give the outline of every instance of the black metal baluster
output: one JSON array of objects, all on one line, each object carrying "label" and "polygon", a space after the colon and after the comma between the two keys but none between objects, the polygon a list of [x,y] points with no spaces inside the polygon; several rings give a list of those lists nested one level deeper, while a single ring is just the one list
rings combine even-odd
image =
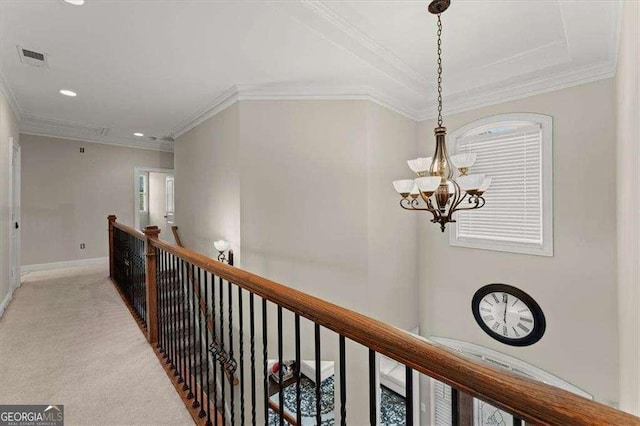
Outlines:
[{"label": "black metal baluster", "polygon": [[[218,413],[220,410],[219,406],[218,408],[217,391],[218,386],[217,383],[217,374],[218,346],[216,328],[216,316],[215,293],[215,275],[212,274],[211,281],[211,311],[212,309],[211,318],[213,327],[212,328],[212,345],[215,350],[212,357],[213,365],[213,373],[214,393],[213,397],[216,410],[214,418],[214,425],[217,426],[218,424]],[[224,380],[223,375],[221,380]]]},{"label": "black metal baluster", "polygon": [[128,287],[130,290],[131,297],[136,315],[139,319],[139,311],[138,300],[135,289],[134,285],[134,281],[132,279],[132,270],[133,265],[132,250],[132,237],[128,234],[127,255],[128,259],[127,278]]},{"label": "black metal baluster", "polygon": [[251,411],[252,421],[252,425],[256,426],[256,375],[255,352],[255,325],[254,298],[254,294],[250,292],[249,295],[250,321],[250,356],[251,378],[251,393],[252,407]]},{"label": "black metal baluster", "polygon": [[346,360],[346,348],[345,337],[342,335],[340,335],[339,340],[339,355],[340,369],[339,373],[340,377],[340,402],[341,424],[342,426],[346,426]]},{"label": "black metal baluster", "polygon": [[375,351],[369,348],[369,391],[370,395],[369,399],[370,411],[370,424],[373,426],[377,424],[377,391],[376,368]]},{"label": "black metal baluster", "polygon": [[187,383],[188,393],[187,398],[189,399],[193,398],[192,387],[193,384],[191,374],[192,369],[191,358],[191,328],[190,317],[191,319],[190,310],[190,287],[189,264],[184,262],[185,270],[185,278],[186,276],[185,285],[185,326],[184,333],[186,336],[185,359],[186,363],[185,367],[185,383]]},{"label": "black metal baluster", "polygon": [[451,410],[452,426],[459,426],[460,422],[459,403],[459,393],[457,389],[451,387]]},{"label": "black metal baluster", "polygon": [[191,358],[192,360],[191,377],[193,381],[193,386],[192,390],[194,395],[194,401],[192,405],[193,408],[197,408],[200,404],[198,398],[198,383],[196,367],[197,367],[197,350],[199,342],[199,336],[197,336],[198,328],[196,324],[197,320],[196,316],[199,309],[196,304],[197,300],[196,301],[197,296],[195,292],[198,278],[195,273],[195,266],[190,263],[191,271],[191,275],[192,279],[189,287],[191,291],[190,304],[192,324],[191,334],[192,334]]},{"label": "black metal baluster", "polygon": [[263,365],[264,379],[263,383],[264,389],[264,406],[265,424],[269,424],[269,406],[268,401],[269,397],[268,392],[268,383],[269,377],[267,369],[268,358],[267,335],[268,332],[267,327],[267,301],[263,297],[262,302],[262,321],[263,343]]},{"label": "black metal baluster", "polygon": [[284,407],[283,380],[283,353],[283,346],[282,323],[282,307],[278,305],[277,310],[277,316],[278,338],[278,366],[279,364],[278,375],[279,399],[279,425],[284,426]]},{"label": "black metal baluster", "polygon": [[244,381],[245,377],[244,372],[244,346],[243,333],[244,335],[243,326],[244,321],[243,314],[243,303],[242,288],[238,286],[238,296],[239,318],[239,364],[240,386],[240,424],[243,425],[245,424],[245,419],[244,388]]},{"label": "black metal baluster", "polygon": [[142,313],[142,303],[140,295],[140,283],[136,276],[136,262],[137,240],[134,236],[130,236],[132,243],[131,260],[130,264],[131,268],[131,278],[136,290],[136,295],[138,310],[138,318],[144,322],[144,320]]},{"label": "black metal baluster", "polygon": [[320,330],[320,325],[316,323],[315,326],[315,380],[316,412],[316,424],[319,425],[321,424],[321,382],[320,384],[321,376],[321,363]]},{"label": "black metal baluster", "polygon": [[229,361],[229,369],[231,373],[230,377],[231,381],[229,394],[231,399],[230,404],[230,409],[231,425],[235,425],[235,394],[234,390],[235,376],[235,368],[233,367],[235,364],[234,356],[233,339],[233,320],[232,283],[229,281],[227,281],[228,285],[228,305],[229,323],[228,327],[229,331],[229,349],[228,353]]},{"label": "black metal baluster", "polygon": [[187,275],[187,269],[184,260],[180,259],[180,271],[182,274],[182,281],[180,286],[181,290],[182,301],[180,303],[180,307],[182,310],[182,328],[180,334],[181,335],[180,339],[182,342],[182,357],[183,367],[182,376],[184,380],[184,386],[182,386],[182,390],[189,390],[189,385],[191,382],[189,379],[189,365],[187,353],[189,342],[189,333],[187,329],[187,308],[188,310],[187,301],[187,295],[189,278]]},{"label": "black metal baluster", "polygon": [[133,307],[137,318],[136,300],[134,297],[134,293],[132,290],[133,287],[131,281],[131,264],[130,260],[131,258],[130,253],[131,249],[130,245],[131,241],[130,237],[127,233],[126,238],[126,260],[128,261],[125,274],[126,282],[126,289],[129,300]]},{"label": "black metal baluster", "polygon": [[166,253],[157,248],[154,249],[156,260],[156,262],[160,261],[160,266],[156,268],[156,288],[158,312],[157,315],[157,329],[159,334],[157,346],[167,362],[171,361],[167,350],[166,339],[165,321],[166,313]]},{"label": "black metal baluster", "polygon": [[225,411],[226,411],[225,385],[226,377],[224,350],[224,290],[222,277],[219,277],[219,308],[220,332],[218,336],[219,340],[219,347],[220,353],[219,355],[221,376],[221,404],[223,421],[226,421]]},{"label": "black metal baluster", "polygon": [[134,243],[135,249],[133,253],[133,276],[139,291],[138,295],[139,299],[140,307],[140,315],[143,322],[146,326],[145,313],[144,304],[145,306],[146,296],[143,300],[142,293],[142,283],[140,279],[138,267],[138,253],[140,240],[132,236]]},{"label": "black metal baluster", "polygon": [[515,416],[513,416],[513,426],[523,426],[524,423],[522,419],[518,418]]},{"label": "black metal baluster", "polygon": [[173,368],[175,377],[177,374],[177,358],[175,348],[175,329],[173,329],[173,323],[177,320],[174,311],[175,304],[174,299],[174,294],[176,285],[175,272],[175,257],[171,254],[169,257],[169,266],[170,270],[167,282],[166,290],[167,298],[167,315],[165,321],[165,327],[167,335],[167,343],[169,348],[172,370]]},{"label": "black metal baluster", "polygon": [[137,260],[136,254],[138,250],[138,239],[132,236],[131,237],[132,245],[133,249],[131,253],[131,278],[137,290],[136,292],[136,296],[138,299],[138,315],[144,324],[144,311],[142,308],[142,301],[140,289],[140,281],[136,275],[137,270],[136,266]]},{"label": "black metal baluster", "polygon": [[174,292],[172,292],[174,311],[175,314],[173,318],[171,326],[174,338],[174,343],[176,351],[176,371],[178,378],[178,383],[184,383],[183,366],[183,340],[180,333],[182,321],[182,301],[181,297],[182,281],[181,259],[176,257],[175,262],[175,274],[176,276]]},{"label": "black metal baluster", "polygon": [[166,255],[166,268],[163,293],[164,297],[164,314],[162,318],[162,324],[164,336],[164,340],[165,352],[168,353],[170,361],[170,368],[175,370],[175,360],[172,351],[169,324],[171,316],[170,311],[171,307],[170,302],[170,296],[172,289],[171,277],[172,271],[171,267],[172,255],[168,253]]},{"label": "black metal baluster", "polygon": [[[204,302],[205,310],[204,314],[205,328],[205,349],[206,377],[206,389],[207,399],[210,401],[210,381],[209,350],[209,332],[208,327],[209,309],[208,300],[209,302],[208,291],[208,287],[209,283],[207,270],[204,273]],[[206,406],[206,411],[207,419],[206,426],[211,426],[210,403]]]},{"label": "black metal baluster", "polygon": [[[168,300],[169,284],[168,273],[169,269],[168,265],[169,261],[169,254],[164,251],[160,251],[163,256],[163,271],[161,280],[157,281],[157,286],[160,285],[160,291],[157,293],[162,295],[162,309],[158,315],[158,322],[159,320],[158,329],[162,335],[162,339],[159,339],[159,342],[162,341],[162,350],[167,358],[172,370],[174,367],[173,360],[170,352],[168,340],[168,331],[167,327],[168,319]],[[160,250],[156,248],[156,253]]]},{"label": "black metal baluster", "polygon": [[410,367],[405,367],[406,378],[405,379],[405,399],[406,421],[406,426],[412,426],[414,422],[413,417],[413,371]]},{"label": "black metal baluster", "polygon": [[[198,374],[200,381],[200,406],[199,417],[202,418],[206,416],[204,409],[205,400],[204,399],[204,388],[203,375],[205,368],[203,357],[206,347],[203,350],[203,335],[202,331],[203,329],[202,306],[202,292],[203,290],[201,284],[203,280],[202,272],[200,267],[197,267],[197,282],[198,289],[197,306],[198,330],[199,337],[198,342],[198,347],[199,369]],[[204,329],[206,334],[208,334],[206,327],[206,319],[205,317]]]},{"label": "black metal baluster", "polygon": [[301,361],[300,338],[300,318],[299,314],[295,314],[295,345],[296,379],[296,423],[300,426],[302,423],[301,400]]},{"label": "black metal baluster", "polygon": [[143,310],[144,324],[147,325],[148,316],[147,315],[146,287],[144,267],[145,256],[144,258],[145,243],[144,240],[138,239],[139,250],[138,250],[136,258],[136,263],[138,267],[138,275],[140,283],[142,289],[141,296],[143,306]]}]

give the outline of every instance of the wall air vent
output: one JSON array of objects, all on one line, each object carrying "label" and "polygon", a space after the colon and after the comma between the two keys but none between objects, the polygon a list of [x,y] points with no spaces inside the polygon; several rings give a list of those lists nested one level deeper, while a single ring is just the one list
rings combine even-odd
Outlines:
[{"label": "wall air vent", "polygon": [[17,46],[21,62],[25,64],[37,67],[44,68],[48,68],[47,54],[23,48],[21,46]]}]

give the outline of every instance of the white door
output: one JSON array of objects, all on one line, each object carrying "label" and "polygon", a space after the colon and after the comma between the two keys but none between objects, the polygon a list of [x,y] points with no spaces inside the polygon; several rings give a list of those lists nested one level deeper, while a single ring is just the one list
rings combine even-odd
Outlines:
[{"label": "white door", "polygon": [[21,194],[20,191],[21,186],[20,175],[20,147],[14,139],[10,137],[11,161],[11,193],[10,197],[11,207],[10,256],[10,284],[12,290],[20,285],[20,201]]},{"label": "white door", "polygon": [[174,222],[174,208],[175,204],[174,197],[174,175],[166,175],[166,216],[168,227],[169,229]]}]

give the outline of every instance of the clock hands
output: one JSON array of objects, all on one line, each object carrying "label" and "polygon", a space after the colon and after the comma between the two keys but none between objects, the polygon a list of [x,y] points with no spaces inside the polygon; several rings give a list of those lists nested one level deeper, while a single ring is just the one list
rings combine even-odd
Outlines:
[{"label": "clock hands", "polygon": [[505,304],[503,320],[505,325],[506,325],[506,317],[508,305],[508,296],[505,292],[504,296],[505,296]]}]

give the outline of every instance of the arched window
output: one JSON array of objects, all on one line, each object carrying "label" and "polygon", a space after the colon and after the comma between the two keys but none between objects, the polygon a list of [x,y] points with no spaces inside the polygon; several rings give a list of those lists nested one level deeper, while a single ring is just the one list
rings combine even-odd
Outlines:
[{"label": "arched window", "polygon": [[485,192],[486,205],[481,209],[458,213],[457,221],[450,234],[450,245],[550,256],[553,256],[552,159],[552,117],[540,114],[519,113],[493,116],[469,124],[451,133],[450,145],[456,153],[470,152],[477,153],[477,160],[469,173],[485,175],[492,178],[491,187]]},{"label": "arched window", "polygon": [[[588,399],[593,399],[592,395],[558,377],[514,357],[471,343],[453,339],[438,337],[430,337],[428,340],[447,347],[467,356],[483,361],[495,367],[507,370],[512,372],[559,388],[576,394]],[[434,379],[430,379],[431,405],[431,424],[442,426],[451,425],[451,387]],[[474,398],[473,403],[473,426],[513,426],[513,416],[489,404]]]}]

